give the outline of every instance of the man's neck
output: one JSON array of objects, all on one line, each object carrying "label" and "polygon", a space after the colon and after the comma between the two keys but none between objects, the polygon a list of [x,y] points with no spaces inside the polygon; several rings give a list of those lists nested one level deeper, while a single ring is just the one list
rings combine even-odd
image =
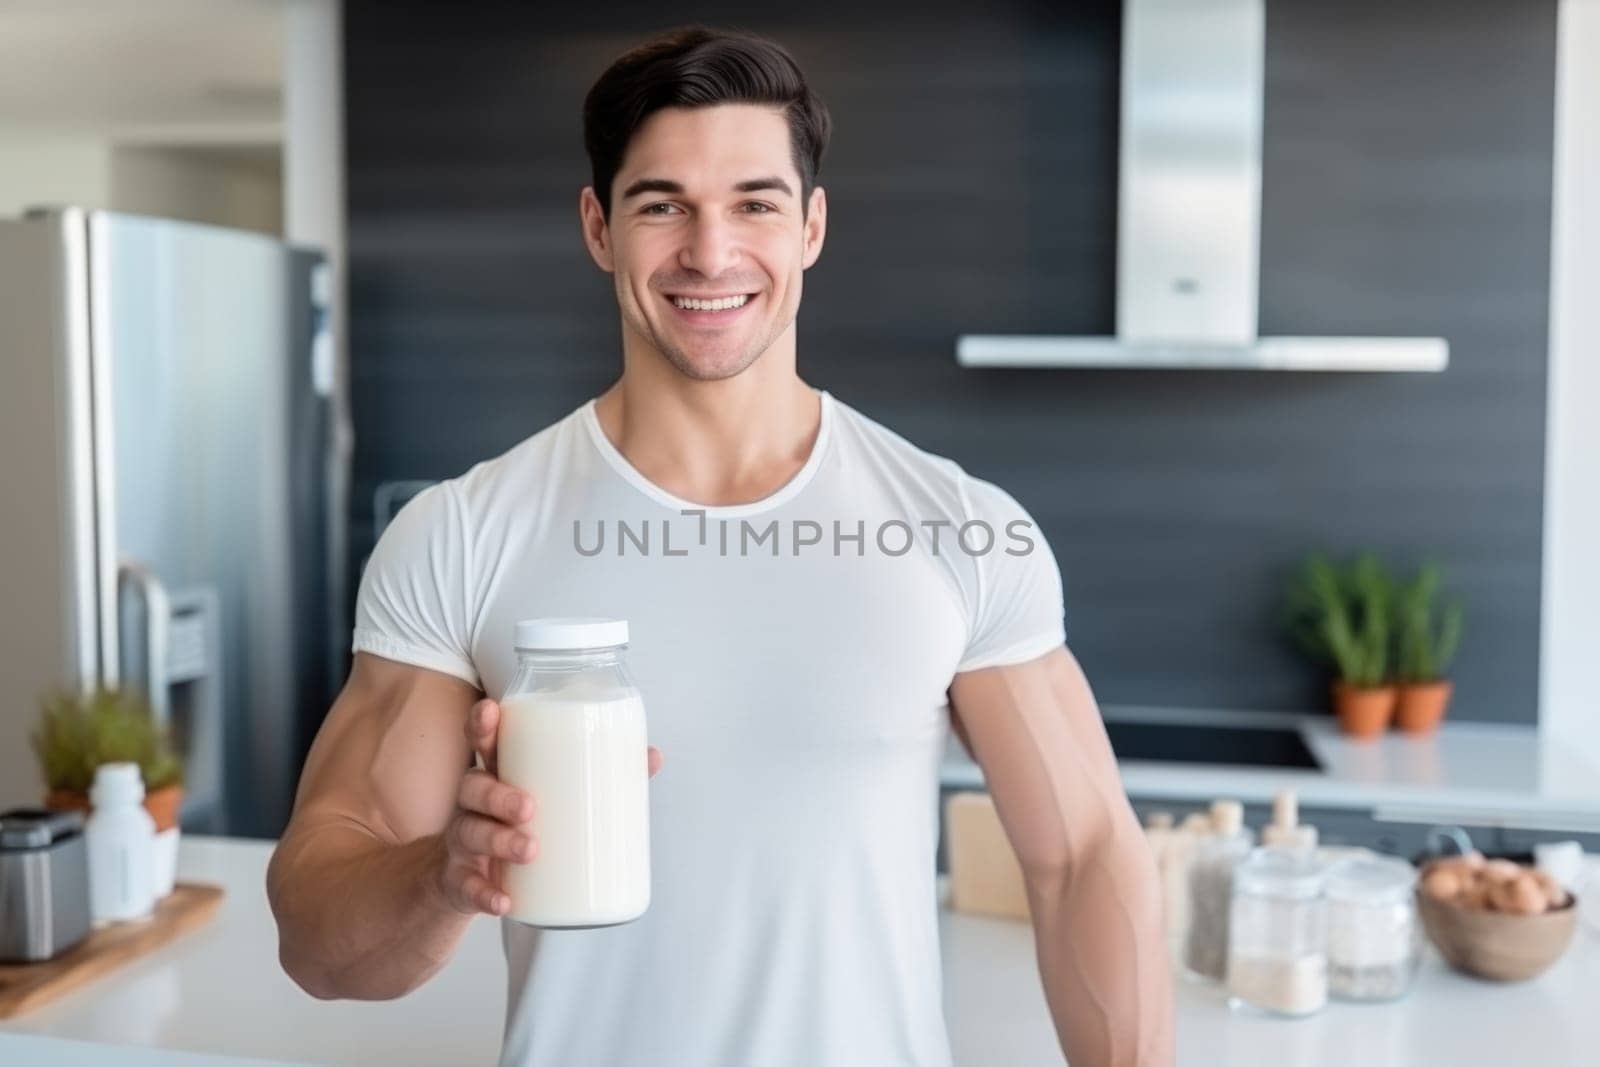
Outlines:
[{"label": "man's neck", "polygon": [[783,375],[757,374],[754,365],[735,377],[714,381],[695,381],[675,372],[664,378],[629,370],[596,400],[596,416],[606,437],[641,474],[672,495],[711,506],[729,506],[757,501],[777,491],[797,474],[809,458],[820,430],[820,394],[789,369]]}]

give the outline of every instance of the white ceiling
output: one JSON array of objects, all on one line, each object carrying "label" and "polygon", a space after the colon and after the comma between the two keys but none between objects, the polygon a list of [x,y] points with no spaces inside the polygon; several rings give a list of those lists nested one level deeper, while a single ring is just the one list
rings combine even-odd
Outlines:
[{"label": "white ceiling", "polygon": [[0,0],[0,124],[57,130],[105,133],[120,141],[154,143],[270,143],[278,139],[282,112],[283,4],[277,0]]}]

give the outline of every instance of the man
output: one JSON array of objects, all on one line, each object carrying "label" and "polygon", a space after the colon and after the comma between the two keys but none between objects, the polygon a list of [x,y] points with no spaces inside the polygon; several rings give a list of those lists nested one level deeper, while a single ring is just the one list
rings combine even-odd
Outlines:
[{"label": "man", "polygon": [[502,1063],[534,1067],[940,1067],[951,1062],[942,1016],[935,878],[937,771],[951,721],[981,765],[1025,874],[1047,1001],[1073,1067],[1171,1061],[1171,1003],[1154,868],[1124,795],[1091,691],[1063,642],[1061,584],[1054,558],[1025,512],[1008,494],[902,439],[796,375],[796,319],[804,270],[818,261],[826,228],[826,197],[816,181],[830,120],[788,52],[762,39],[692,28],[625,54],[592,87],[583,116],[594,181],[579,198],[583,237],[595,262],[613,277],[623,328],[623,375],[609,390],[505,453],[419,495],[383,533],[358,592],[354,669],[310,752],[293,816],[268,874],[285,970],[317,997],[390,998],[414,989],[444,965],[473,916],[506,914],[498,864],[538,861],[536,799],[493,778],[498,695],[511,677],[513,623],[532,616],[607,615],[630,621],[630,668],[648,707],[651,748],[652,799],[653,904],[637,922],[595,930],[540,930],[502,919],[511,986]]}]

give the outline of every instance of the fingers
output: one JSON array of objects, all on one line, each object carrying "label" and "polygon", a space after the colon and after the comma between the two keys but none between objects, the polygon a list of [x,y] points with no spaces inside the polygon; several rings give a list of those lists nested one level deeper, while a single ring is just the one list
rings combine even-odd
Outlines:
[{"label": "fingers", "polygon": [[663,755],[659,749],[653,746],[649,746],[647,752],[647,766],[649,776],[653,778],[660,770],[664,761]]},{"label": "fingers", "polygon": [[463,912],[484,912],[488,915],[503,915],[510,910],[510,897],[495,888],[479,873],[466,871],[456,887],[456,907]]},{"label": "fingers", "polygon": [[534,806],[532,797],[524,791],[500,781],[488,772],[474,769],[464,775],[458,790],[457,804],[464,810],[485,815],[513,825],[524,825],[533,818]]},{"label": "fingers", "polygon": [[496,916],[506,914],[511,906],[509,896],[497,887],[486,873],[493,865],[484,860],[462,862],[453,860],[447,863],[441,885],[448,903],[457,911],[468,914],[484,913]]},{"label": "fingers", "polygon": [[453,820],[447,835],[447,842],[452,858],[462,860],[475,860],[489,858],[516,863],[530,862],[537,853],[537,842],[532,836],[496,820],[477,815],[462,813]]},{"label": "fingers", "polygon": [[494,700],[484,699],[474,704],[469,711],[464,728],[467,739],[474,752],[483,759],[484,766],[492,773],[497,772],[496,753],[496,744],[500,715],[499,705]]}]

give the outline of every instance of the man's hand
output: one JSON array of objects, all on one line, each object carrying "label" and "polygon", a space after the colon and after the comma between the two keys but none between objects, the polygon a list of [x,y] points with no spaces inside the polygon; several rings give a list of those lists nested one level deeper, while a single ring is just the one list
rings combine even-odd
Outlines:
[{"label": "man's hand", "polygon": [[[501,711],[497,702],[486,698],[471,706],[464,727],[469,744],[484,766],[467,770],[457,790],[456,810],[441,838],[446,852],[438,886],[449,905],[464,913],[502,916],[510,910],[510,899],[501,887],[499,864],[529,862],[536,857],[539,844],[528,828],[535,812],[535,799],[522,790],[500,781],[497,776],[496,744]],[[663,763],[659,749],[648,747],[647,772],[653,778]]]}]

